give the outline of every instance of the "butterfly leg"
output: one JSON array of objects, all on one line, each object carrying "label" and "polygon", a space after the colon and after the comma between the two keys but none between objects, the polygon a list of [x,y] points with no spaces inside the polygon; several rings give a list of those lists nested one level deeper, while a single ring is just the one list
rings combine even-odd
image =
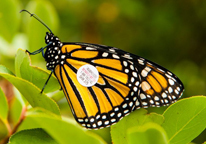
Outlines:
[{"label": "butterfly leg", "polygon": [[42,93],[49,80],[50,79],[53,72],[54,71],[52,71],[49,76],[42,89],[41,92]]},{"label": "butterfly leg", "polygon": [[25,51],[29,53],[29,55],[35,55],[41,52],[42,52],[43,58],[44,56],[44,49],[48,47],[48,46],[52,44],[51,41],[50,44],[49,42],[47,46],[46,44],[46,46],[39,49],[33,52],[29,52],[28,50]]},{"label": "butterfly leg", "polygon": [[25,51],[29,53],[29,55],[35,55],[43,51],[45,49],[43,47],[33,52],[29,52],[28,50]]}]

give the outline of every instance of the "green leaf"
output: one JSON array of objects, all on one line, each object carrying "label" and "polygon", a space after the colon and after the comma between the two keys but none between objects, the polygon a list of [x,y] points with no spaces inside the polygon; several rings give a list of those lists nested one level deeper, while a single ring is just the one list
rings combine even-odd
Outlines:
[{"label": "green leaf", "polygon": [[112,142],[118,144],[123,144],[128,143],[127,131],[129,128],[142,126],[144,124],[149,122],[153,122],[159,124],[160,126],[163,122],[163,116],[159,115],[160,114],[153,113],[147,114],[147,110],[143,109],[139,109],[141,110],[136,110],[130,114],[131,115],[125,117],[120,121],[116,124],[112,126],[111,125],[111,130]]},{"label": "green leaf", "polygon": [[[39,88],[42,89],[45,83],[49,76],[49,73],[44,70],[37,67],[31,66],[31,62],[29,56],[24,50],[20,49],[17,52],[15,60],[15,71],[17,76],[27,80],[34,84]],[[45,93],[50,92],[56,91],[56,90],[60,89],[60,86],[57,79],[56,80],[55,76],[52,76],[49,80],[49,81],[46,86],[44,90]]]},{"label": "green leaf", "polygon": [[0,141],[8,135],[11,130],[9,126],[9,123],[6,121],[2,121],[4,120],[0,119]]},{"label": "green leaf", "polygon": [[8,104],[6,98],[6,97],[0,87],[0,107],[1,105],[0,112],[0,140],[4,138],[6,136],[7,136],[10,130],[10,128],[7,120],[8,114]]},{"label": "green leaf", "polygon": [[[54,7],[50,1],[43,1],[39,0],[37,1],[30,1],[27,6],[26,9],[30,11],[31,13],[35,13],[52,31],[55,35],[58,24],[58,18],[57,13]],[[25,27],[23,27],[27,29],[27,33],[29,41],[29,50],[32,52],[42,47],[46,46],[44,38],[46,34],[49,30],[43,25],[38,21],[34,18],[31,17],[27,14],[22,15],[26,18],[25,21]]]},{"label": "green leaf", "polygon": [[25,115],[27,108],[26,102],[27,103],[28,103],[27,101],[15,87],[13,88],[15,97],[13,97],[11,101],[9,103],[9,119],[10,125],[14,125],[13,126],[17,124]]},{"label": "green leaf", "polygon": [[27,116],[21,125],[19,129],[19,130],[37,128],[41,128],[43,129],[56,141],[61,144],[66,144],[71,143],[71,144],[75,143],[76,144],[89,143],[93,144],[98,144],[102,143],[103,144],[105,143],[103,139],[97,135],[93,133],[92,133],[88,130],[87,130],[80,126],[73,120],[67,119],[63,120],[58,117],[55,116],[48,113],[47,111],[38,109],[33,109],[33,110],[29,112]]},{"label": "green leaf", "polygon": [[41,94],[40,92],[41,90],[31,83],[25,80],[14,76],[10,74],[11,72],[5,67],[0,65],[0,76],[4,77],[6,79],[14,85],[21,93],[27,100],[31,105],[33,107],[41,107],[54,113],[60,115],[59,109],[56,103],[51,99],[44,94]]},{"label": "green leaf", "polygon": [[167,136],[165,130],[159,125],[155,123],[151,122],[149,123],[147,123],[142,126],[138,127],[134,127],[129,129],[127,135],[128,133],[128,138],[129,144],[167,144]]},{"label": "green leaf", "polygon": [[0,72],[6,73],[13,76],[15,75],[8,69],[4,66],[2,65],[0,65]]},{"label": "green leaf", "polygon": [[20,24],[19,7],[18,8],[19,4],[18,1],[14,0],[1,0],[0,3],[0,35],[9,42],[11,42],[13,37],[18,30],[19,24]]},{"label": "green leaf", "polygon": [[110,127],[105,128],[96,130],[91,130],[89,131],[98,135],[103,138],[106,142],[106,143],[110,144],[111,142],[110,128]]},{"label": "green leaf", "polygon": [[17,124],[22,117],[23,116],[24,116],[26,109],[26,105],[22,105],[22,104],[15,96],[10,103],[10,107],[9,114],[10,124],[15,125]]},{"label": "green leaf", "polygon": [[196,96],[184,99],[183,99],[175,103],[169,107],[168,108],[163,114],[164,118],[165,116],[165,120],[162,125],[168,135],[168,142],[177,144],[185,144],[190,142],[196,137],[205,129],[206,125],[206,97],[204,96]]},{"label": "green leaf", "polygon": [[0,112],[0,119],[7,121],[5,120],[7,120],[8,112],[8,103],[6,97],[3,92],[1,88],[0,89],[0,107],[1,105]]},{"label": "green leaf", "polygon": [[43,130],[41,129],[31,129],[29,130],[25,130],[18,132],[12,136],[11,137],[9,141],[9,144],[58,144],[54,139]]}]

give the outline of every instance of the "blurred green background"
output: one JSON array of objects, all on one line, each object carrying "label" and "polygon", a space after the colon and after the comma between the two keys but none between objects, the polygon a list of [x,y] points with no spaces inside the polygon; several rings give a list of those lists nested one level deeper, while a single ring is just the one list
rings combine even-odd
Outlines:
[{"label": "blurred green background", "polygon": [[[62,42],[81,42],[102,44],[116,47],[143,57],[157,63],[175,73],[182,81],[185,87],[183,98],[195,95],[206,95],[206,36],[206,0],[185,0],[179,1],[169,0],[165,1],[161,0],[106,0],[102,1],[88,0],[39,0],[27,1],[29,0],[0,0],[0,64],[4,65],[14,72],[14,64],[15,54],[18,48],[27,49],[32,52],[42,47],[46,46],[44,39],[47,29],[35,19],[30,17],[27,13],[18,13],[22,9],[26,9],[32,13],[34,13],[50,27],[54,34],[58,36]],[[40,54],[32,58],[32,64],[46,69],[44,60]],[[206,131],[193,142],[203,141]],[[0,79],[0,86],[5,87],[2,79]],[[151,111],[156,111],[152,109]]]}]

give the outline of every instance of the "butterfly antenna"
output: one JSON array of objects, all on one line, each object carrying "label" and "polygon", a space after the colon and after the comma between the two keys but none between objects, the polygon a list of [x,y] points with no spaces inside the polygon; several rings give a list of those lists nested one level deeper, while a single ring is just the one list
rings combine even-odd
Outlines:
[{"label": "butterfly antenna", "polygon": [[50,32],[50,33],[54,34],[53,33],[49,27],[35,14],[33,14],[26,10],[21,10],[20,13],[22,12],[26,12],[30,14],[31,17],[33,17],[46,27]]}]

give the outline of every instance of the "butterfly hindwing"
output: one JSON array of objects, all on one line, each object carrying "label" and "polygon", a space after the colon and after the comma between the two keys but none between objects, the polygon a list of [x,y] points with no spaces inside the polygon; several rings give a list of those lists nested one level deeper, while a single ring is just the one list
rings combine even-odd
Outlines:
[{"label": "butterfly hindwing", "polygon": [[142,103],[142,107],[147,107],[151,106],[156,107],[168,105],[171,103],[176,101],[182,94],[184,88],[183,85],[179,79],[173,74],[169,71],[162,67],[158,65],[148,61],[142,58],[141,57],[138,61],[139,65],[143,65],[144,69],[143,67],[139,72],[139,76],[141,80],[140,85],[140,93],[139,91],[140,102]]}]

